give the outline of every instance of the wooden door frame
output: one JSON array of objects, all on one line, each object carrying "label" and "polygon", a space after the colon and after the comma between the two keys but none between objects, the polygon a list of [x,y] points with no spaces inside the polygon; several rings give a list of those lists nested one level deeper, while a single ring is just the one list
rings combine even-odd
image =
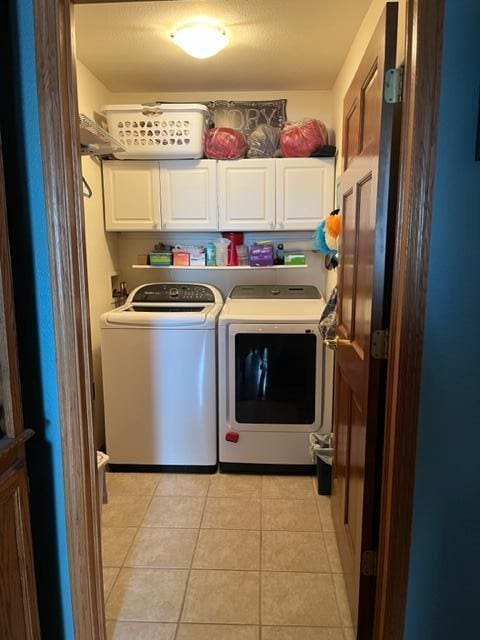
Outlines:
[{"label": "wooden door frame", "polygon": [[[96,494],[96,468],[91,401],[91,362],[81,165],[79,156],[78,109],[72,29],[74,4],[101,2],[106,0],[34,0],[37,50],[37,75],[52,283],[64,468],[71,589],[76,640],[105,640],[98,501]],[[379,640],[401,640],[403,636],[410,552],[410,534],[412,518],[420,383],[434,175],[442,46],[444,0],[407,0],[405,93],[392,314],[382,495],[382,507],[376,607],[375,638]]]},{"label": "wooden door frame", "polygon": [[403,640],[409,568],[420,395],[431,226],[434,186],[442,56],[444,0],[407,0],[403,119],[393,283],[387,389],[378,569],[374,639]]},{"label": "wooden door frame", "polygon": [[70,580],[75,640],[106,640],[105,623],[96,458],[93,427],[90,325],[86,265],[83,197],[81,171],[75,60],[72,37],[72,18],[73,6],[70,0],[34,0],[38,94],[49,252],[52,284],[53,311],[59,385],[58,390],[62,441]]}]

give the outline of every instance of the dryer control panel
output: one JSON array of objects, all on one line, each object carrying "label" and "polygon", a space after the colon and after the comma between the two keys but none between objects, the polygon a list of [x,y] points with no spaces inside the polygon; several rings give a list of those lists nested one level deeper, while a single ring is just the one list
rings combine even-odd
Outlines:
[{"label": "dryer control panel", "polygon": [[196,284],[166,283],[156,283],[142,286],[133,292],[133,298],[132,296],[130,302],[155,303],[175,302],[182,303],[190,302],[207,303],[215,303],[215,297],[214,292],[208,287],[204,285]]},{"label": "dryer control panel", "polygon": [[317,287],[310,285],[255,285],[251,286],[243,285],[238,285],[233,288],[229,296],[232,299],[289,299],[293,300],[297,299],[320,299],[321,295]]}]

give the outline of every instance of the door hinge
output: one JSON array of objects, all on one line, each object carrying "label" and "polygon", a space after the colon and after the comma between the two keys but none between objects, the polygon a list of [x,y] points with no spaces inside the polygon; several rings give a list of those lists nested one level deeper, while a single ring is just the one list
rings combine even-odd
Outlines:
[{"label": "door hinge", "polygon": [[361,567],[361,571],[362,575],[367,576],[376,576],[377,572],[377,563],[378,555],[377,551],[369,550],[363,552],[362,556]]},{"label": "door hinge", "polygon": [[386,103],[393,104],[402,102],[403,94],[403,75],[404,71],[402,66],[398,68],[394,68],[388,69],[385,73],[384,98]]},{"label": "door hinge", "polygon": [[377,330],[372,332],[371,345],[371,354],[374,359],[388,359],[389,341],[389,333],[387,328],[383,330]]}]

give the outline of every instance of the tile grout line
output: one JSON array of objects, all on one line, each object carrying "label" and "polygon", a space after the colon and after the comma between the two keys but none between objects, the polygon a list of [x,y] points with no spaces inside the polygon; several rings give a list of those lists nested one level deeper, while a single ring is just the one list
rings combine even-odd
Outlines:
[{"label": "tile grout line", "polygon": [[[108,601],[112,593],[124,566],[128,555],[138,534],[147,512],[149,508],[155,494],[156,485],[150,497],[150,499],[147,505],[142,519],[140,523],[136,528],[136,532],[128,548],[123,561],[120,567],[116,577],[110,589],[107,598],[104,597],[104,604],[105,610]],[[104,568],[102,565],[102,574]],[[103,530],[103,527],[100,528]],[[103,574],[102,577],[103,580]],[[105,614],[106,617],[106,611]]]},{"label": "tile grout line", "polygon": [[[333,534],[336,543],[336,534],[335,530],[329,531],[324,530],[319,503],[318,497],[316,497],[316,502],[322,528],[322,531],[329,564],[330,568],[330,572],[335,598],[337,609],[339,616],[340,625],[344,633],[345,629],[352,628],[348,625],[345,625],[342,618],[339,601],[335,576],[340,575],[342,576],[343,583],[345,587],[345,577],[343,571],[339,572],[334,572],[332,568],[332,564],[328,550],[326,540],[325,533]],[[331,501],[330,503],[330,511],[331,509]],[[338,544],[336,545],[338,550]]]},{"label": "tile grout line", "polygon": [[177,640],[180,628],[183,613],[185,605],[187,592],[188,590],[191,573],[200,535],[202,522],[203,522],[204,515],[206,508],[209,492],[211,484],[212,477],[210,474],[206,493],[204,497],[204,503],[200,519],[199,520],[197,534],[194,545],[192,555],[185,585],[185,588],[179,613],[174,636],[173,640]]},{"label": "tile grout line", "polygon": [[[263,528],[263,520],[261,520],[261,565],[260,580],[261,588],[260,611],[262,611],[263,580],[264,571],[263,564],[263,555],[262,550],[264,529]],[[265,498],[265,500],[299,500],[303,501],[312,499],[309,495],[298,498],[286,497],[283,496],[278,498],[274,497]],[[299,533],[310,533],[310,532],[290,531],[283,529],[275,530],[277,529],[265,529],[265,531],[272,532]],[[263,515],[263,502],[264,498],[263,493],[263,478],[266,476],[262,476],[261,487],[261,512]],[[263,638],[263,625],[262,614],[260,614],[260,640]],[[313,498],[316,505],[316,498],[314,494]],[[283,571],[281,572],[285,573],[287,572]],[[291,573],[297,573],[296,571]],[[311,532],[315,533],[319,532]],[[321,527],[321,520],[320,525]]]},{"label": "tile grout line", "polygon": [[263,634],[262,631],[262,611],[263,589],[263,475],[260,478],[260,554],[259,577],[259,640],[261,640]]},{"label": "tile grout line", "polygon": [[330,559],[330,554],[328,550],[325,533],[327,532],[324,529],[319,504],[319,502],[316,495],[315,499],[317,511],[321,525],[323,542],[324,543],[325,551],[327,558],[328,564],[330,568],[330,573],[332,576],[332,582],[333,580],[333,576],[332,563]]},{"label": "tile grout line", "polygon": [[[264,573],[276,573],[295,574],[299,573],[309,575],[344,575],[339,573],[332,574],[330,570],[324,571],[305,570],[291,569],[266,569]],[[200,571],[212,571],[228,573],[259,573],[259,570],[253,569],[206,567],[192,567],[193,570]],[[169,571],[189,571],[188,567],[168,566],[136,566],[134,567],[123,567],[126,569],[131,569],[141,572],[151,570],[156,570],[160,571],[164,570]],[[120,567],[105,567],[109,569],[117,569]]]},{"label": "tile grout line", "polygon": [[331,562],[326,545],[325,536],[325,532],[320,510],[318,497],[316,494],[315,500],[317,511],[319,518],[321,526],[323,539],[326,552],[327,558],[330,568],[330,573],[329,573],[334,595],[335,601],[338,617],[339,623],[342,630],[343,635],[345,635],[343,622],[339,604],[336,587],[333,575]]},{"label": "tile grout line", "polygon": [[[322,530],[316,529],[265,529],[264,532],[289,533],[312,533],[323,534]],[[228,532],[232,531],[241,532],[252,532],[259,531],[259,529],[253,528],[236,528],[214,527],[201,527],[207,531],[221,531]],[[194,530],[198,527],[183,527],[148,525],[140,527],[144,529],[156,529],[179,530],[179,531],[186,530]],[[137,527],[129,527],[133,529]],[[334,532],[326,532],[330,534]]]}]

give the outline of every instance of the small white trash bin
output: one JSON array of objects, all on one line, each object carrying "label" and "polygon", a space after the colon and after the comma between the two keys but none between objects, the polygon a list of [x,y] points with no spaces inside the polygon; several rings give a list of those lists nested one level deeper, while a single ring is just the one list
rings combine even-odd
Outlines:
[{"label": "small white trash bin", "polygon": [[103,452],[97,451],[97,460],[98,482],[99,506],[108,502],[108,498],[105,473],[106,471],[106,466],[109,460],[109,456]]}]

